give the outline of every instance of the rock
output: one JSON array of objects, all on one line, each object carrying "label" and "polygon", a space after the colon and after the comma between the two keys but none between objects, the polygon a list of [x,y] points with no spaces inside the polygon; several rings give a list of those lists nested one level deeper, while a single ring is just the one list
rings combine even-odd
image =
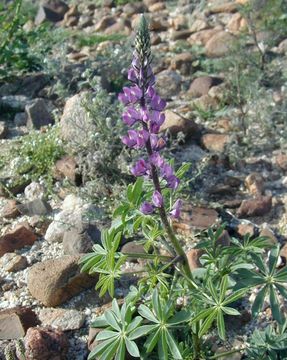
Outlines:
[{"label": "rock", "polygon": [[54,330],[46,328],[40,327],[32,327],[34,328],[29,328],[25,337],[25,354],[26,360],[66,360],[68,351],[69,343],[68,339],[64,333],[58,330]]},{"label": "rock", "polygon": [[117,22],[116,18],[112,16],[104,16],[95,26],[94,31],[96,32],[100,32],[104,31],[111,26]]},{"label": "rock", "polygon": [[131,31],[131,25],[129,20],[127,19],[123,19],[119,18],[117,22],[112,25],[105,30],[104,33],[108,35],[112,35],[116,33],[121,34],[128,35],[126,36],[130,35]]},{"label": "rock", "polygon": [[151,45],[154,46],[159,44],[163,41],[162,40],[159,34],[158,34],[154,32],[153,32],[149,35],[151,35]]},{"label": "rock", "polygon": [[76,330],[81,328],[85,321],[85,314],[79,311],[72,309],[62,309],[59,308],[55,309],[41,309],[39,315],[39,319],[43,326],[53,328],[62,331]]},{"label": "rock", "polygon": [[39,129],[43,126],[54,124],[54,120],[49,111],[46,105],[44,100],[40,98],[39,98],[37,99],[36,99],[25,107],[25,111],[27,115],[27,126],[29,129],[36,128],[34,129]]},{"label": "rock", "polygon": [[278,49],[279,53],[283,54],[287,54],[287,38],[283,40],[283,42],[282,40],[278,46]]},{"label": "rock", "polygon": [[[50,81],[50,77],[45,74],[37,72],[29,75],[25,75],[17,78],[12,82],[0,86],[0,96],[2,96],[1,102],[7,96],[9,96],[9,100],[11,104],[14,102],[15,106],[14,110],[19,111],[24,110],[28,100],[35,97],[42,88]],[[24,95],[23,97],[19,97],[19,95]]]},{"label": "rock", "polygon": [[39,215],[41,216],[46,215],[52,211],[51,207],[47,201],[43,199],[35,199],[35,200],[22,204],[18,204],[17,207],[19,211],[21,214],[30,216]]},{"label": "rock", "polygon": [[149,19],[149,27],[151,31],[164,31],[168,30],[169,26],[168,22],[165,17],[161,16],[159,16],[156,14],[154,15],[152,14]]},{"label": "rock", "polygon": [[[195,98],[192,102],[193,107],[198,108],[204,111],[217,110],[219,109],[220,105],[220,100],[211,96],[208,94],[209,95],[204,95],[198,98]],[[211,90],[215,88],[216,87],[212,87]]]},{"label": "rock", "polygon": [[148,7],[148,11],[152,13],[155,13],[166,9],[166,6],[164,2],[158,2],[154,4],[153,4]]},{"label": "rock", "polygon": [[92,351],[98,343],[97,339],[96,341],[96,336],[97,336],[99,332],[103,330],[103,328],[97,328],[91,327],[89,328],[88,341],[88,347],[89,351]]},{"label": "rock", "polygon": [[190,45],[206,45],[207,42],[217,33],[222,31],[222,26],[211,29],[202,30],[191,35],[187,40],[188,41]]},{"label": "rock", "polygon": [[226,55],[229,53],[232,46],[234,42],[234,36],[229,33],[225,31],[221,31],[219,32],[218,32],[209,39],[205,45],[206,51],[207,56],[212,57],[221,57]]},{"label": "rock", "polygon": [[209,27],[208,23],[204,20],[200,19],[196,19],[192,24],[190,28],[190,31],[193,33],[198,32],[202,30],[204,30],[208,28],[209,28]]},{"label": "rock", "polygon": [[7,233],[0,237],[0,257],[9,252],[13,252],[14,250],[23,248],[24,246],[31,245],[37,240],[36,236],[28,225],[18,224],[18,226],[13,230]]},{"label": "rock", "polygon": [[259,236],[266,237],[268,238],[268,243],[269,241],[270,245],[276,245],[278,244],[278,240],[276,236],[270,227],[265,223],[262,226]]},{"label": "rock", "polygon": [[123,7],[123,11],[127,17],[131,16],[136,14],[143,13],[147,10],[142,2],[137,2],[132,1],[134,2],[129,2]]},{"label": "rock", "polygon": [[32,296],[48,307],[54,307],[59,305],[70,299],[82,291],[89,288],[94,285],[97,279],[80,272],[78,262],[81,256],[64,256],[60,258],[47,260],[33,265],[29,270],[27,283],[29,291]]},{"label": "rock", "polygon": [[63,239],[63,248],[65,254],[70,255],[81,254],[91,252],[94,244],[100,244],[101,237],[101,233],[96,225],[96,224],[83,220],[81,216],[78,216],[76,220],[73,224],[71,229],[64,232]]},{"label": "rock", "polygon": [[254,236],[256,231],[255,225],[249,222],[239,223],[236,229],[238,235],[242,237],[247,236],[245,235]]},{"label": "rock", "polygon": [[181,74],[185,75],[189,75],[191,73],[193,57],[191,53],[187,52],[183,52],[185,53],[178,54],[174,56],[171,60],[171,64],[170,66],[171,70],[179,70]]},{"label": "rock", "polygon": [[64,140],[72,142],[76,139],[78,143],[85,141],[87,132],[89,125],[88,115],[82,104],[87,93],[81,93],[75,95],[67,100],[64,109],[63,114],[60,121],[61,132],[61,136]]},{"label": "rock", "polygon": [[14,253],[5,253],[0,259],[0,265],[4,271],[11,272],[16,272],[25,269],[28,265],[27,258],[24,256],[19,255]]},{"label": "rock", "polygon": [[18,112],[20,113],[16,113],[14,117],[14,121],[15,125],[19,127],[21,126],[25,126],[27,123],[27,114],[24,112]]},{"label": "rock", "polygon": [[252,173],[248,175],[245,180],[245,184],[248,190],[252,195],[259,196],[263,194],[264,190],[264,180],[261,174],[257,173]]},{"label": "rock", "polygon": [[247,23],[246,21],[238,11],[237,13],[233,14],[226,27],[230,32],[236,34],[243,30],[247,28]]},{"label": "rock", "polygon": [[244,200],[242,202],[240,207],[237,212],[237,216],[241,218],[243,217],[262,216],[266,214],[271,210],[272,204],[272,196],[261,196],[263,197],[258,197],[254,199]]},{"label": "rock", "polygon": [[179,30],[177,31],[173,31],[171,34],[171,40],[175,40],[173,41],[180,40],[184,40],[188,38],[192,33],[190,30]]},{"label": "rock", "polygon": [[277,165],[282,169],[282,170],[287,171],[287,154],[282,153],[278,155],[277,155],[275,160]]},{"label": "rock", "polygon": [[170,18],[169,20],[170,24],[175,30],[179,30],[186,29],[186,28],[188,25],[188,20],[187,16],[183,15],[184,14],[180,14],[173,18]]},{"label": "rock", "polygon": [[210,14],[227,13],[231,13],[237,11],[238,7],[238,6],[236,3],[232,2],[227,2],[225,3],[221,3],[213,5],[208,9],[208,13]]},{"label": "rock", "polygon": [[160,131],[164,131],[168,130],[172,135],[176,135],[177,133],[182,132],[187,136],[194,137],[192,138],[196,138],[199,136],[200,130],[199,126],[193,121],[195,120],[185,118],[175,112],[171,110],[166,110],[165,112],[165,116],[166,118],[164,124],[161,126]]},{"label": "rock", "polygon": [[17,204],[16,200],[8,199],[1,212],[1,216],[8,219],[14,219],[20,214],[18,208],[17,209]]},{"label": "rock", "polygon": [[44,3],[40,4],[35,20],[35,24],[38,25],[44,22],[45,20],[53,22],[57,22],[63,20],[65,14],[69,9],[68,5],[63,2],[64,1],[58,0],[45,0]]},{"label": "rock", "polygon": [[193,80],[188,91],[193,97],[200,97],[204,95],[207,95],[211,87],[216,86],[222,83],[223,81],[221,78],[208,76],[202,76],[204,77],[199,77]]},{"label": "rock", "polygon": [[8,133],[8,129],[5,122],[1,121],[0,122],[0,139],[4,139]]},{"label": "rock", "polygon": [[280,252],[280,256],[284,258],[287,263],[287,243],[285,243],[281,249]]},{"label": "rock", "polygon": [[74,183],[80,185],[81,181],[81,177],[79,173],[78,175],[77,168],[77,163],[74,157],[67,155],[62,158],[55,163],[54,176],[57,180],[59,180],[63,178],[66,178],[70,180]]},{"label": "rock", "polygon": [[222,153],[220,152],[223,152],[227,144],[230,143],[231,138],[230,137],[228,134],[204,134],[202,137],[202,143],[205,148],[210,151]]},{"label": "rock", "polygon": [[29,101],[29,99],[27,96],[23,95],[4,95],[0,100],[0,107],[8,111],[10,110],[15,111],[20,111],[25,109],[25,107]]},{"label": "rock", "polygon": [[0,311],[0,340],[9,339],[9,340],[14,339],[18,339],[23,338],[27,330],[31,327],[38,325],[38,320],[36,315],[31,309],[23,307],[15,307],[17,308],[12,308]]},{"label": "rock", "polygon": [[[226,355],[220,356],[221,352],[222,353],[228,352],[230,350],[226,347],[222,346],[218,348],[215,353],[216,357],[217,360],[240,360],[242,359],[242,355],[240,351],[228,355],[228,359]],[[232,320],[235,321],[237,321],[237,319]]]},{"label": "rock", "polygon": [[190,206],[183,207],[179,221],[174,221],[173,226],[175,230],[187,236],[188,235],[192,234],[194,230],[205,230],[214,225],[218,220],[218,214],[216,210],[209,208]]},{"label": "rock", "polygon": [[181,87],[181,77],[177,72],[169,70],[164,70],[157,75],[157,90],[160,96],[164,98],[164,99],[168,99],[179,94]]},{"label": "rock", "polygon": [[[122,246],[121,251],[122,253],[135,254],[145,254],[146,252],[144,248],[143,244],[141,244],[136,241],[131,241]],[[134,257],[132,256],[127,259],[130,261],[136,261],[141,260],[136,256]]]},{"label": "rock", "polygon": [[45,193],[45,189],[44,186],[39,183],[36,182],[32,182],[25,188],[24,193],[27,200],[32,201],[43,198]]},{"label": "rock", "polygon": [[202,264],[200,262],[200,258],[203,254],[204,253],[202,249],[190,249],[186,254],[188,261],[189,266],[191,271],[196,270],[194,269],[201,268],[202,266]]}]

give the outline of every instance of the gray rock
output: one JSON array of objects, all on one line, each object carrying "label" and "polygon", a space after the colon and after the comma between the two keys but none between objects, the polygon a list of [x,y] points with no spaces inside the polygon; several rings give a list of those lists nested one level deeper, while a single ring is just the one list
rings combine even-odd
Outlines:
[{"label": "gray rock", "polygon": [[17,208],[21,214],[30,216],[39,215],[46,215],[53,210],[47,201],[43,199],[36,199],[27,203],[17,205]]},{"label": "gray rock", "polygon": [[39,314],[39,319],[44,326],[48,326],[58,330],[64,331],[80,329],[85,321],[85,314],[79,311],[72,309],[63,309],[57,308],[59,309],[42,309]]},{"label": "gray rock", "polygon": [[49,111],[46,105],[44,100],[39,98],[40,99],[36,99],[25,107],[25,111],[27,115],[27,127],[31,129],[32,128],[40,129],[43,126],[45,126],[50,124],[54,124],[54,120]]},{"label": "gray rock", "polygon": [[24,112],[18,112],[20,113],[16,113],[14,117],[14,122],[16,126],[25,126],[27,122],[27,114]]},{"label": "gray rock", "polygon": [[47,21],[56,22],[63,20],[65,14],[69,9],[68,5],[62,1],[60,0],[46,0],[44,3],[40,4],[35,20],[35,24],[38,25],[42,23],[47,20]]},{"label": "gray rock", "polygon": [[68,255],[72,255],[91,252],[92,246],[96,243],[100,243],[101,234],[98,228],[95,224],[83,221],[82,217],[79,217],[76,222],[70,230],[64,232],[63,241],[63,245],[64,253]]},{"label": "gray rock", "polygon": [[164,70],[157,75],[157,88],[159,95],[165,99],[169,99],[174,96],[179,94],[181,87],[181,77],[177,72],[168,70]]},{"label": "gray rock", "polygon": [[2,107],[8,110],[16,110],[23,111],[28,103],[29,102],[29,98],[27,96],[23,95],[5,95],[7,96],[2,96],[2,98],[0,100],[0,107]]}]

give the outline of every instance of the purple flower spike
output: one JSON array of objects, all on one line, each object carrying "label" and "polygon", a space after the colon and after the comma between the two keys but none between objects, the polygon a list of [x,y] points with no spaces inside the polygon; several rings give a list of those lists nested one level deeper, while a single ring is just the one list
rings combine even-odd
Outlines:
[{"label": "purple flower spike", "polygon": [[165,106],[166,106],[166,102],[157,95],[156,94],[152,97],[150,105],[153,110],[161,111],[164,110]]},{"label": "purple flower spike", "polygon": [[131,148],[138,148],[136,149],[142,148],[144,147],[149,137],[149,133],[147,131],[143,130],[138,131],[134,130],[128,130],[128,135],[123,137],[122,138],[122,142],[127,146]]},{"label": "purple flower spike", "polygon": [[152,199],[154,205],[159,208],[160,207],[163,205],[163,198],[159,191],[156,190],[153,194]]},{"label": "purple flower spike", "polygon": [[137,80],[137,78],[135,70],[131,68],[131,69],[128,70],[128,79],[132,82],[136,82]]},{"label": "purple flower spike", "polygon": [[151,146],[153,150],[158,151],[165,147],[166,143],[164,139],[161,136],[160,138],[156,135],[155,134],[151,134],[150,136]]},{"label": "purple flower spike", "polygon": [[146,175],[148,170],[149,170],[149,164],[143,159],[139,159],[141,160],[138,160],[134,167],[131,170],[132,174],[137,177],[140,176]]},{"label": "purple flower spike", "polygon": [[154,152],[150,157],[150,162],[157,167],[162,167],[164,164],[164,159],[160,156],[158,152]]},{"label": "purple flower spike", "polygon": [[171,211],[170,212],[171,217],[176,218],[174,219],[178,219],[180,216],[180,212],[182,205],[182,200],[180,199],[178,199],[174,204]]},{"label": "purple flower spike", "polygon": [[154,212],[154,208],[152,204],[151,203],[144,201],[140,208],[140,210],[141,212],[146,215],[152,214]]}]

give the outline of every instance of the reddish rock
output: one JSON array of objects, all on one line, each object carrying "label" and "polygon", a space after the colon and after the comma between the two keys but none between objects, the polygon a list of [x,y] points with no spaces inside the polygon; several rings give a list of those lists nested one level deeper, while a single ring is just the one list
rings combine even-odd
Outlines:
[{"label": "reddish rock", "polygon": [[46,306],[53,307],[63,303],[82,291],[89,288],[94,285],[97,280],[97,277],[91,277],[84,273],[80,273],[80,269],[78,263],[80,256],[64,256],[60,258],[47,260],[40,263],[36,263],[29,269],[27,285],[32,296],[41,302]]},{"label": "reddish rock", "polygon": [[239,12],[236,12],[231,18],[227,25],[227,28],[230,32],[235,34],[243,30],[247,27],[247,23],[246,21]]},{"label": "reddish rock", "polygon": [[186,235],[191,234],[195,230],[203,230],[207,229],[215,224],[218,220],[218,214],[216,210],[210,208],[198,207],[189,206],[185,206],[182,210],[181,215],[179,221],[174,221],[173,226],[175,230]]},{"label": "reddish rock", "polygon": [[187,40],[190,44],[191,45],[206,45],[206,44],[209,40],[212,37],[219,32],[221,32],[222,28],[220,25],[219,27],[218,27],[211,29],[202,30],[191,35]]},{"label": "reddish rock", "polygon": [[88,339],[88,348],[91,352],[93,350],[98,343],[97,339],[96,341],[96,336],[97,336],[99,332],[103,330],[103,328],[95,328],[91,327],[89,330]]},{"label": "reddish rock", "polygon": [[25,352],[26,360],[67,360],[67,353],[69,345],[68,339],[62,331],[49,329],[50,328],[37,327],[29,328],[25,337]]},{"label": "reddish rock", "polygon": [[271,245],[275,245],[278,244],[278,240],[274,233],[269,227],[265,225],[261,230],[259,236],[266,237]]},{"label": "reddish rock", "polygon": [[6,203],[4,207],[3,208],[2,213],[1,215],[6,218],[9,219],[13,219],[17,217],[20,213],[18,209],[17,208],[17,203],[15,200],[9,199]]},{"label": "reddish rock", "polygon": [[5,271],[10,272],[16,272],[25,269],[28,265],[27,258],[24,256],[19,255],[14,253],[5,253],[0,259],[0,267],[4,269]]},{"label": "reddish rock", "polygon": [[277,155],[276,159],[276,163],[282,170],[287,171],[287,154],[286,154],[280,153],[282,154]]},{"label": "reddish rock", "polygon": [[208,40],[205,46],[207,56],[212,57],[219,57],[224,56],[230,52],[230,49],[234,43],[234,36],[229,33],[225,31],[222,31],[218,32]]},{"label": "reddish rock", "polygon": [[272,196],[261,196],[263,197],[254,198],[256,199],[243,200],[240,207],[237,212],[237,216],[242,218],[243,217],[262,216],[266,214],[271,211],[272,205]]},{"label": "reddish rock", "polygon": [[213,5],[207,10],[208,14],[229,13],[231,13],[237,11],[238,7],[238,6],[236,3],[232,2],[224,2],[226,3],[221,3]]},{"label": "reddish rock", "polygon": [[190,74],[192,67],[193,56],[192,55],[190,52],[183,52],[185,53],[178,54],[176,55],[172,58],[170,68],[173,70],[179,70],[183,75],[187,75]]},{"label": "reddish rock", "polygon": [[255,226],[251,223],[241,223],[237,226],[236,230],[238,234],[239,235],[243,237],[247,235],[248,233],[250,236],[254,236],[255,232]]},{"label": "reddish rock", "polygon": [[186,254],[188,261],[189,266],[191,271],[195,270],[195,269],[203,267],[199,260],[202,255],[203,255],[204,251],[201,249],[190,249]]},{"label": "reddish rock", "polygon": [[193,80],[188,91],[188,93],[192,95],[194,97],[199,97],[205,95],[207,95],[211,87],[216,86],[222,83],[223,81],[221,78],[208,76],[202,76],[204,77],[199,77]]},{"label": "reddish rock", "polygon": [[226,146],[231,140],[230,136],[227,134],[204,134],[202,137],[202,143],[205,148],[210,151],[217,152],[223,152]]},{"label": "reddish rock", "polygon": [[111,26],[116,23],[116,21],[115,17],[111,16],[105,16],[96,24],[94,30],[95,32],[99,32],[104,31]]},{"label": "reddish rock", "polygon": [[153,13],[167,9],[166,8],[166,6],[164,2],[158,2],[154,4],[153,4],[148,7],[149,12]]},{"label": "reddish rock", "polygon": [[[146,252],[144,249],[144,248],[143,244],[141,244],[135,241],[132,241],[127,243],[121,248],[121,252],[123,253],[134,254],[145,254]],[[128,258],[131,262],[131,260],[135,261],[140,260],[142,260],[135,256],[132,256]]]},{"label": "reddish rock", "polygon": [[264,180],[261,174],[255,172],[248,175],[245,180],[245,184],[250,194],[255,195],[255,196],[262,195],[264,191]]},{"label": "reddish rock", "polygon": [[192,33],[190,30],[176,30],[178,31],[173,31],[171,34],[171,39],[175,41],[178,40],[184,40],[188,38]]},{"label": "reddish rock", "polygon": [[225,247],[230,246],[231,240],[230,236],[227,230],[223,230],[222,234],[219,237],[216,242],[217,245],[220,246]]},{"label": "reddish rock", "polygon": [[19,224],[15,229],[7,233],[1,237],[0,238],[0,257],[9,252],[13,252],[14,250],[23,248],[24,246],[31,245],[38,239],[32,230],[27,224],[23,225],[24,224]]},{"label": "reddish rock", "polygon": [[186,135],[188,136],[189,135],[195,138],[199,136],[200,131],[199,127],[192,119],[188,119],[183,117],[175,112],[171,110],[166,110],[165,113],[166,119],[164,123],[161,127],[160,131],[164,131],[169,130],[172,135],[176,135],[178,132],[182,132]]},{"label": "reddish rock", "polygon": [[55,166],[54,175],[56,179],[67,178],[73,182],[75,183],[79,177],[77,173],[77,164],[75,159],[71,156],[64,156],[64,157],[56,162]]},{"label": "reddish rock", "polygon": [[0,311],[0,340],[11,339],[19,339],[23,337],[28,329],[35,326],[39,323],[36,315],[31,309],[23,307],[17,307]]}]

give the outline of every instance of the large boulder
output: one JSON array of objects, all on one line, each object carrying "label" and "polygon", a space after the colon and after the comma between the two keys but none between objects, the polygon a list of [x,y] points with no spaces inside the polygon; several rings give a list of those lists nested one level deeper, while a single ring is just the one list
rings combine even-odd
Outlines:
[{"label": "large boulder", "polygon": [[28,288],[32,296],[48,307],[54,307],[63,303],[84,290],[89,288],[94,285],[97,279],[96,277],[91,277],[84,273],[80,273],[80,269],[78,263],[80,256],[64,256],[60,258],[47,260],[33,265],[28,272],[28,280],[27,282]]},{"label": "large boulder", "polygon": [[160,96],[164,98],[165,99],[169,99],[174,96],[178,95],[181,89],[181,77],[177,72],[169,70],[164,70],[157,75],[157,90]]},{"label": "large boulder", "polygon": [[206,51],[207,56],[212,57],[221,57],[226,55],[231,52],[230,51],[234,42],[235,37],[229,33],[225,31],[222,31],[218,32],[209,39],[205,45]]}]

